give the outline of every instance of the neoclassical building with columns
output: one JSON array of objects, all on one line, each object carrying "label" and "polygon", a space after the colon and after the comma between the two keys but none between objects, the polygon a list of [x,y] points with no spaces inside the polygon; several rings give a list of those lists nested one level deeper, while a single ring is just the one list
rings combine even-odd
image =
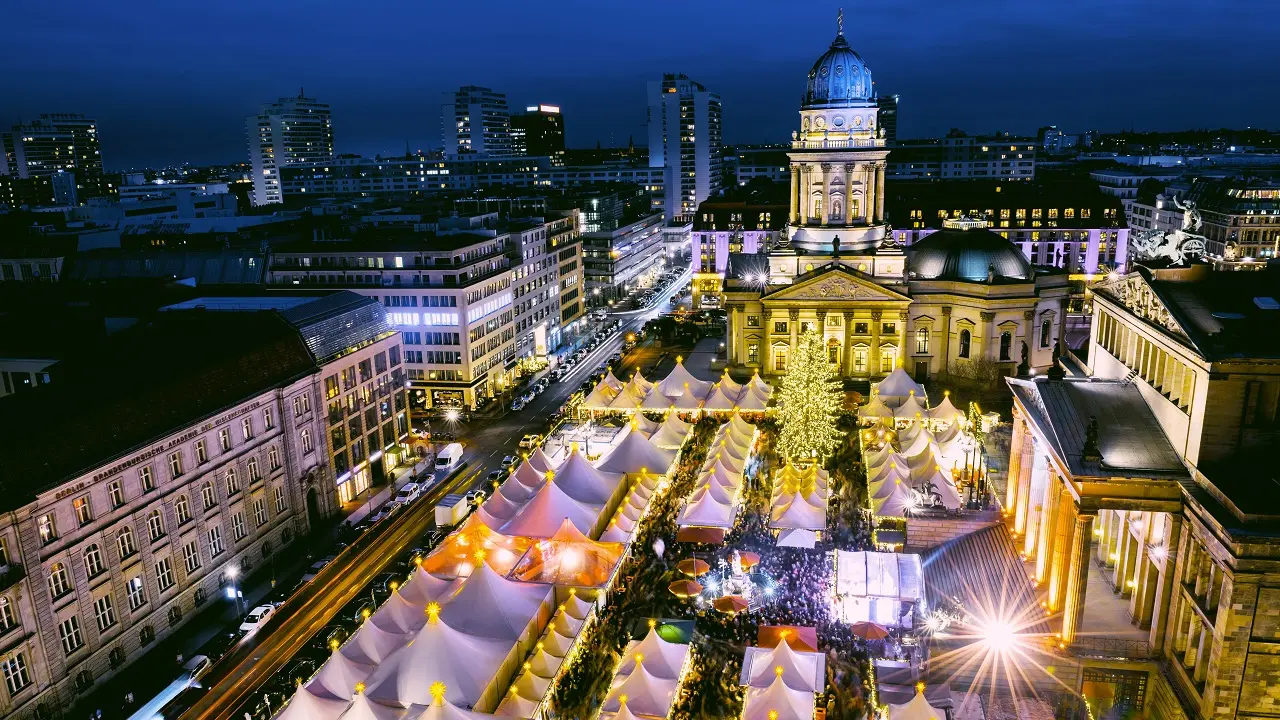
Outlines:
[{"label": "neoclassical building with columns", "polygon": [[1015,245],[987,228],[985,221],[955,218],[942,230],[904,250],[893,242],[884,214],[885,148],[870,71],[845,39],[842,30],[810,70],[789,157],[791,182],[788,226],[777,247],[750,254],[730,254],[720,282],[720,296],[707,305],[724,307],[728,315],[726,350],[728,364],[774,377],[783,374],[800,335],[812,328],[823,335],[831,363],[844,379],[874,381],[900,366],[920,380],[944,374],[967,376],[982,370],[1013,374],[1024,357],[1032,370],[1048,368],[1061,333],[1067,297],[1067,276],[1053,269],[1032,267]]}]

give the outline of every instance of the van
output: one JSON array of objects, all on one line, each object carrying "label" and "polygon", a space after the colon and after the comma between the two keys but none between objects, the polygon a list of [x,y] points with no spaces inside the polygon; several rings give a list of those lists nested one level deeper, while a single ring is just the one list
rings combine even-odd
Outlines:
[{"label": "van", "polygon": [[450,443],[437,454],[436,459],[436,469],[449,469],[454,467],[460,462],[463,452],[463,446],[459,443]]}]

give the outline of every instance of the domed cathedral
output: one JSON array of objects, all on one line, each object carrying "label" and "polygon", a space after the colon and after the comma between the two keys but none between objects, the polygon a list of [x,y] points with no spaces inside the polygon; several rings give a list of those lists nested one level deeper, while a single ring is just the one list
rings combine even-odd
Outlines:
[{"label": "domed cathedral", "polygon": [[833,368],[846,379],[874,382],[900,366],[921,381],[938,376],[979,377],[1017,372],[1026,357],[1026,371],[1041,372],[1052,366],[1054,348],[1061,339],[1068,291],[1067,276],[1057,269],[1033,267],[1017,247],[979,221],[961,218],[948,221],[945,228],[904,249],[894,242],[884,215],[885,161],[888,153],[879,127],[873,82],[866,64],[845,38],[840,18],[835,39],[808,72],[800,113],[800,130],[794,134],[790,153],[791,191],[789,224],[777,247],[757,253],[729,253],[718,299],[727,312],[726,360],[729,366],[777,378],[783,374],[801,335],[811,330],[821,333]]},{"label": "domed cathedral", "polygon": [[885,165],[888,152],[878,118],[876,96],[869,68],[844,37],[842,11],[837,20],[837,35],[826,52],[811,66],[800,108],[800,130],[794,133],[789,155],[791,192],[789,241],[792,247],[802,251],[829,252],[838,249],[855,251],[873,248],[885,237],[884,204]]}]

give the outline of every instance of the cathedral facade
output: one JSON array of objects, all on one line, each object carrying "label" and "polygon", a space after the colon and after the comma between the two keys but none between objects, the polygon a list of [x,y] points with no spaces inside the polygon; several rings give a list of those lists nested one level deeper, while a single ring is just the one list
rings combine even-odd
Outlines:
[{"label": "cathedral facade", "polygon": [[728,364],[775,377],[783,375],[801,334],[813,330],[822,334],[832,366],[846,379],[876,380],[901,366],[920,380],[939,375],[1012,374],[1023,361],[1033,371],[1050,368],[1062,330],[1068,291],[1067,275],[1051,269],[1032,267],[1014,244],[986,228],[985,222],[961,219],[905,250],[894,243],[884,212],[886,150],[870,71],[839,29],[832,44],[810,69],[800,110],[800,129],[793,133],[790,153],[790,202],[788,226],[778,246],[759,253],[731,255],[722,275],[720,302],[728,314],[726,346]]}]

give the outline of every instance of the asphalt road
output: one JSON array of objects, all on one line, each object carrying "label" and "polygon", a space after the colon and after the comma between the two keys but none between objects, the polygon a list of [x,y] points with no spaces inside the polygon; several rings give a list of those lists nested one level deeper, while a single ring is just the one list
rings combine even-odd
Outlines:
[{"label": "asphalt road", "polygon": [[[368,531],[275,613],[268,623],[231,655],[215,666],[202,682],[210,691],[180,718],[184,720],[239,720],[257,693],[284,666],[395,558],[407,550],[434,524],[434,506],[446,495],[487,486],[486,474],[501,467],[502,456],[518,454],[518,442],[524,434],[542,431],[547,418],[561,407],[591,373],[621,348],[627,333],[640,330],[644,323],[670,308],[670,298],[690,279],[688,270],[680,276],[645,309],[612,313],[623,322],[618,330],[580,361],[573,370],[521,410],[510,412],[494,421],[458,423],[457,433],[465,448],[463,458],[468,467],[448,482],[430,490],[407,509]],[[622,378],[644,357],[644,353],[634,353],[615,372]]]}]

